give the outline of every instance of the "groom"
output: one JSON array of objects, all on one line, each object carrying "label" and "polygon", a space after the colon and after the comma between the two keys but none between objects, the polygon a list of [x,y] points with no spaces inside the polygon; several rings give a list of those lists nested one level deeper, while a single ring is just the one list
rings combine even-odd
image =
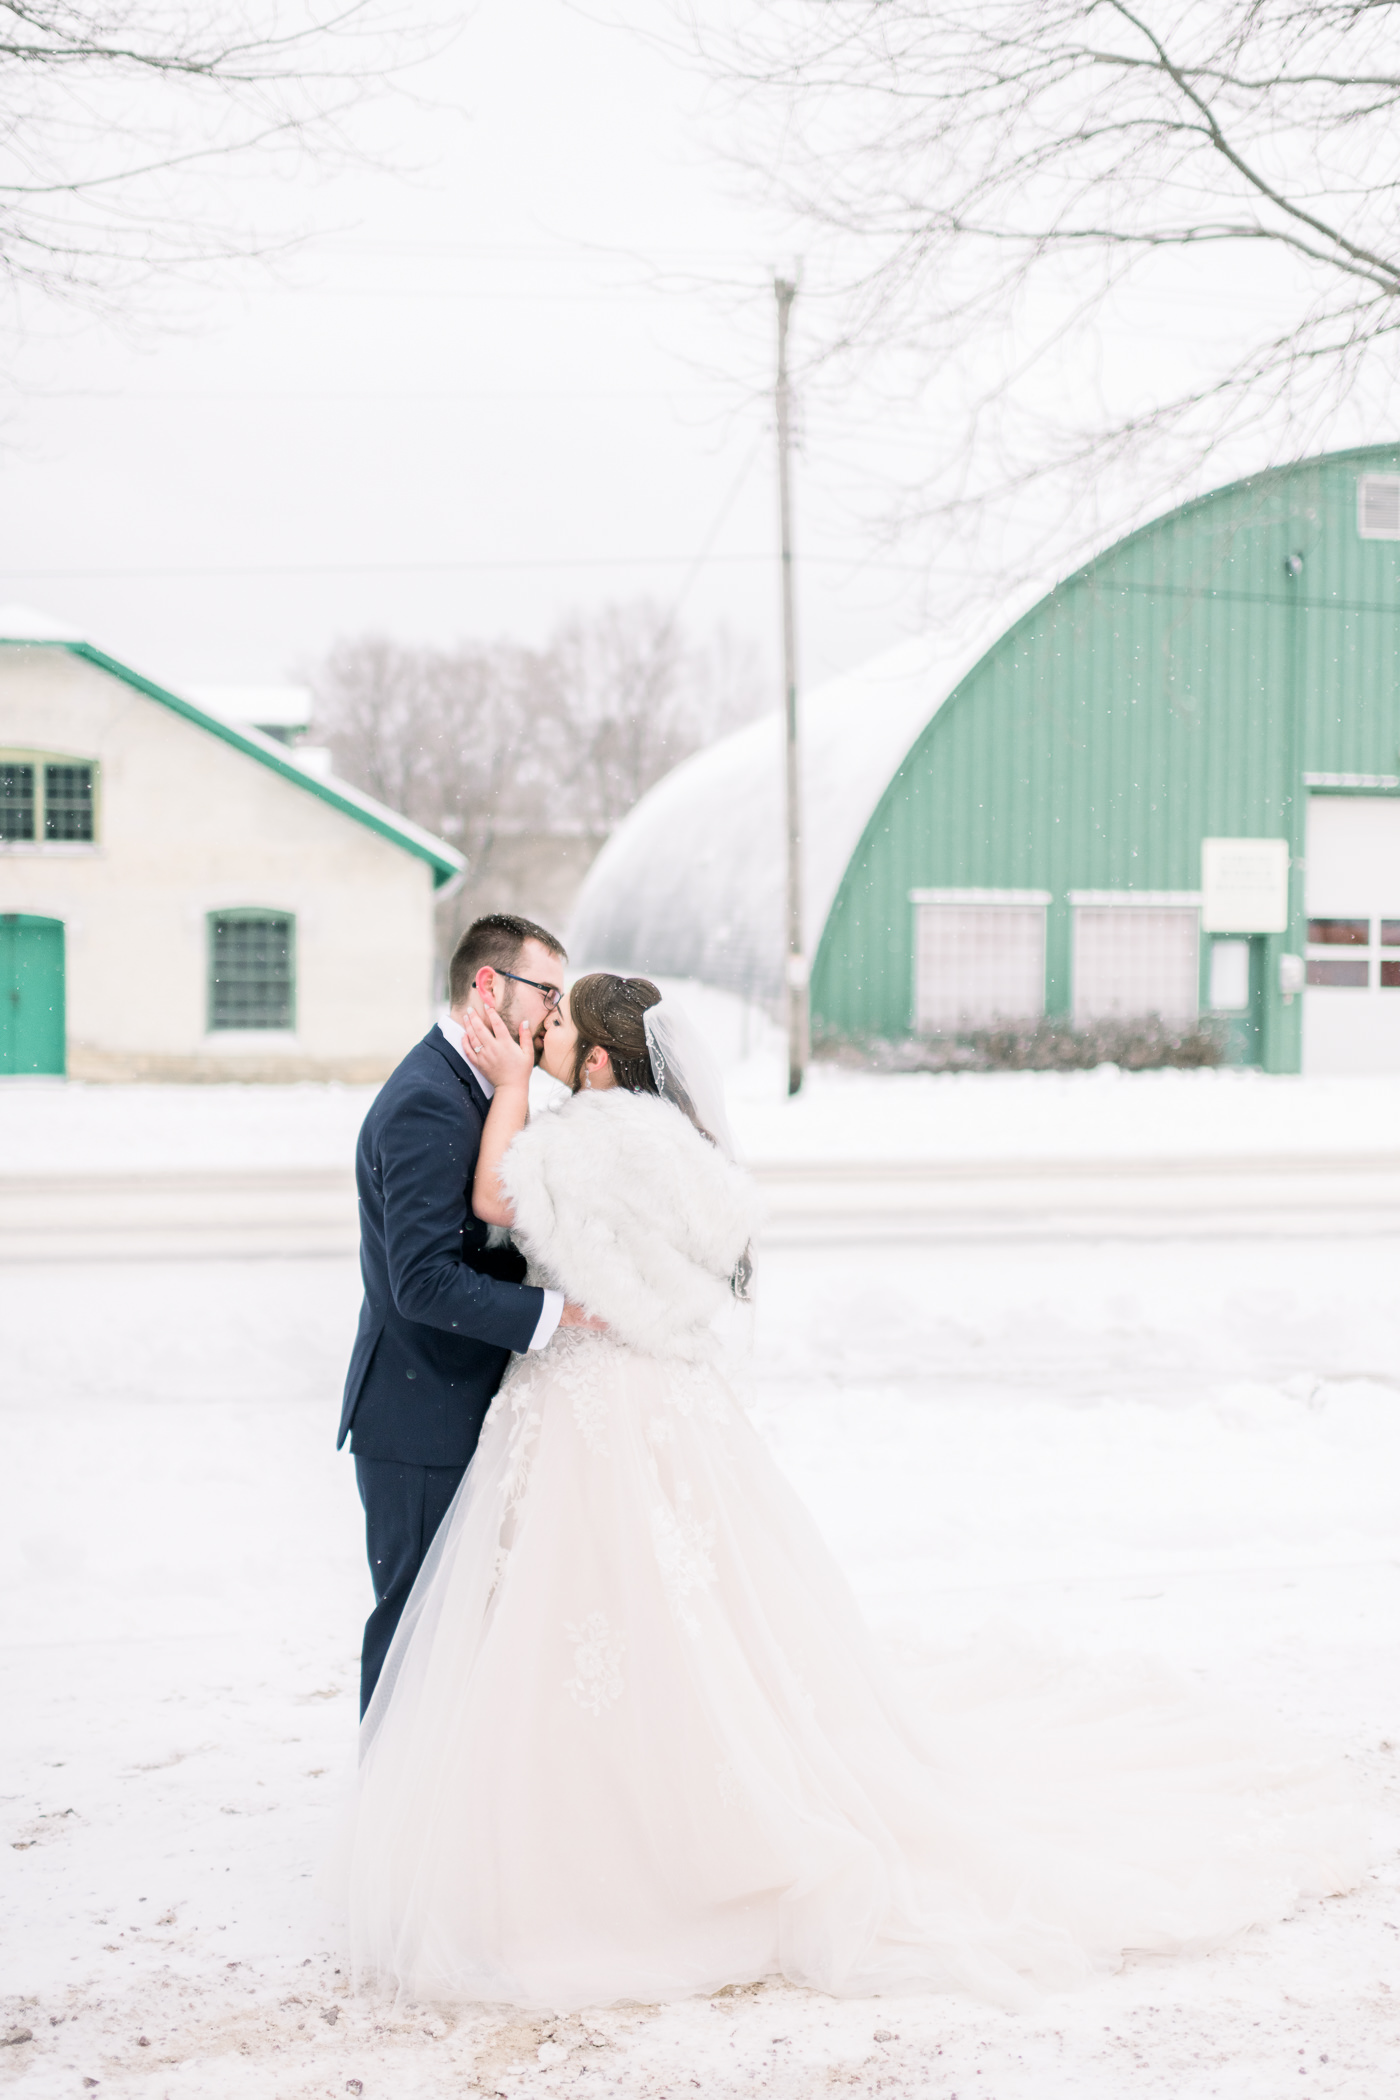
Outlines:
[{"label": "groom", "polygon": [[361,1715],[367,1706],[418,1570],[476,1447],[481,1427],[511,1353],[545,1348],[558,1326],[584,1324],[586,1315],[559,1292],[525,1285],[525,1263],[512,1246],[488,1248],[488,1228],[475,1217],[470,1203],[481,1133],[494,1087],[464,1056],[462,1025],[468,1013],[495,1010],[514,1033],[528,1025],[538,1039],[562,992],[565,951],[547,930],[518,916],[497,913],[477,920],[460,939],[449,969],[450,1020],[438,1023],[387,1079],[362,1125],[356,1159],[364,1301],[346,1383],[337,1449],[351,1436],[376,1604],[365,1626],[361,1670]]}]

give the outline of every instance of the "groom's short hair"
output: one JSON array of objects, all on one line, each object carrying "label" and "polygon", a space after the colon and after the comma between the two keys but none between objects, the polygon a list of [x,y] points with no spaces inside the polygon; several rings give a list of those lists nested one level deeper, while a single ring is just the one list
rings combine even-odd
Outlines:
[{"label": "groom's short hair", "polygon": [[518,915],[495,912],[475,920],[462,935],[450,960],[448,982],[449,1005],[455,1008],[465,1001],[482,967],[508,972],[513,969],[526,942],[533,940],[566,962],[568,956],[561,942],[545,928]]}]

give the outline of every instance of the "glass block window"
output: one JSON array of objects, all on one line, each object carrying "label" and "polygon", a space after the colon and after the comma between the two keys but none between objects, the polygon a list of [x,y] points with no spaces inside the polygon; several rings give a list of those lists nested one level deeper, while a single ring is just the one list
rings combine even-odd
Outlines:
[{"label": "glass block window", "polygon": [[209,1030],[290,1029],[294,1026],[295,960],[295,921],[292,915],[251,909],[212,914],[209,919]]},{"label": "glass block window", "polygon": [[1357,519],[1359,536],[1364,539],[1400,539],[1400,476],[1373,474],[1359,477],[1357,485]]},{"label": "glass block window", "polygon": [[1197,907],[1140,905],[1126,901],[1121,904],[1076,906],[1074,914],[1074,1019],[1077,1026],[1107,1019],[1133,1020],[1156,1016],[1167,1022],[1194,1021],[1199,1011],[1199,913]]},{"label": "glass block window", "polygon": [[916,1026],[919,1032],[936,1032],[1038,1018],[1045,1010],[1045,907],[1041,904],[945,901],[918,901],[916,921]]},{"label": "glass block window", "polygon": [[44,838],[52,840],[92,842],[94,835],[93,766],[82,763],[50,762],[44,766]]},{"label": "glass block window", "polygon": [[0,759],[0,841],[34,840],[36,811],[36,767],[32,764]]}]

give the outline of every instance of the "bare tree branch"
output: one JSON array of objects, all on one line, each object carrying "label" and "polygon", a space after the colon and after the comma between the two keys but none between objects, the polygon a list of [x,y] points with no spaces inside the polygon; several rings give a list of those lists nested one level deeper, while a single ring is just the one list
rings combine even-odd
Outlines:
[{"label": "bare tree branch", "polygon": [[[721,30],[713,10],[676,3],[695,45],[731,95],[742,166],[798,220],[812,284],[803,319],[821,343],[807,376],[813,388],[859,365],[866,383],[936,400],[946,427],[886,518],[891,535],[939,519],[950,532],[1038,487],[1051,510],[1091,517],[1101,474],[1158,444],[1171,455],[1170,481],[1188,479],[1219,444],[1256,430],[1271,448],[1314,440],[1353,398],[1384,400],[1394,388],[1400,299],[1400,0],[734,0]],[[1181,280],[1164,275],[1172,258],[1231,250],[1279,264],[1201,323],[1188,383],[1145,401],[1134,372],[1108,371],[1096,403],[1088,385],[1056,385],[1069,345],[1091,350],[1129,298]]]},{"label": "bare tree branch", "polygon": [[409,0],[211,0],[208,7],[168,0],[0,0],[0,287],[18,296],[27,286],[109,312],[123,313],[135,286],[154,276],[210,262],[264,254],[298,237],[299,225],[280,238],[238,211],[226,169],[275,161],[280,173],[321,171],[329,158],[359,158],[346,127],[358,106],[443,38]]},{"label": "bare tree branch", "polygon": [[330,744],[339,773],[389,805],[460,846],[479,878],[502,832],[582,832],[601,839],[661,776],[689,754],[762,710],[767,694],[752,654],[721,630],[703,646],[684,637],[670,612],[643,600],[563,620],[543,650],[529,650],[511,642],[464,643],[449,651],[400,645],[377,635],[341,641],[309,675],[316,704],[316,734]]}]

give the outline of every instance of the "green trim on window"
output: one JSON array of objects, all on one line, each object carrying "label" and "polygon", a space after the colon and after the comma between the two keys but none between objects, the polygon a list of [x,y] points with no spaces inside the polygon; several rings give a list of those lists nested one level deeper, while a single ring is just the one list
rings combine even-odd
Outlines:
[{"label": "green trim on window", "polygon": [[293,913],[258,907],[237,907],[206,914],[207,963],[207,1029],[209,1033],[264,1031],[293,1032],[296,1025],[296,919]]}]

